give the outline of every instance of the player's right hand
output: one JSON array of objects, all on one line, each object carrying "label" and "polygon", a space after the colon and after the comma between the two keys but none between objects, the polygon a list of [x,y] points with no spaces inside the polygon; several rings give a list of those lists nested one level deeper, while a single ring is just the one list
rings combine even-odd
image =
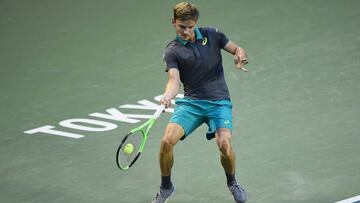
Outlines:
[{"label": "player's right hand", "polygon": [[169,99],[164,97],[160,99],[160,103],[165,105],[165,108],[167,108],[171,107],[171,99]]}]

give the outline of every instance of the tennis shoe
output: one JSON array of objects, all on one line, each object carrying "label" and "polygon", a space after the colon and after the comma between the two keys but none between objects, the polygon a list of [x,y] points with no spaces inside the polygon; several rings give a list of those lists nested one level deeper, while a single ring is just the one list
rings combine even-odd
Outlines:
[{"label": "tennis shoe", "polygon": [[169,199],[175,195],[175,191],[176,191],[174,186],[172,185],[170,189],[166,189],[161,186],[160,187],[160,191],[156,193],[156,195],[153,201],[151,202],[154,203],[166,203],[168,200]]},{"label": "tennis shoe", "polygon": [[228,185],[229,190],[232,194],[236,203],[245,203],[247,200],[247,196],[245,190],[236,182],[235,182],[230,185]]}]

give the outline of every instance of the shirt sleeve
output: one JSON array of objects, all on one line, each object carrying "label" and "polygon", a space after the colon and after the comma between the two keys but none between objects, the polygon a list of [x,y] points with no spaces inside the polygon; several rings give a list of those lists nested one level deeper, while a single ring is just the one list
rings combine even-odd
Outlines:
[{"label": "shirt sleeve", "polygon": [[178,63],[178,62],[175,52],[174,54],[174,50],[168,49],[166,49],[164,54],[163,57],[165,67],[165,71],[168,72],[169,69],[174,68],[178,69],[179,68]]},{"label": "shirt sleeve", "polygon": [[228,42],[229,42],[229,40],[225,34],[217,29],[218,28],[210,27],[209,26],[208,31],[209,33],[213,35],[218,45],[222,50]]}]

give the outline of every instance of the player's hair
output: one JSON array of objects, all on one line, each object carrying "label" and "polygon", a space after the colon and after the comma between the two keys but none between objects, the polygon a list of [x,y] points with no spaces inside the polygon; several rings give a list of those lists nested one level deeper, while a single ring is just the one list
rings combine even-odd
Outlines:
[{"label": "player's hair", "polygon": [[188,20],[193,20],[197,21],[199,17],[199,11],[194,4],[193,4],[186,2],[182,2],[180,3],[175,5],[173,9],[174,19],[177,20],[185,21]]}]

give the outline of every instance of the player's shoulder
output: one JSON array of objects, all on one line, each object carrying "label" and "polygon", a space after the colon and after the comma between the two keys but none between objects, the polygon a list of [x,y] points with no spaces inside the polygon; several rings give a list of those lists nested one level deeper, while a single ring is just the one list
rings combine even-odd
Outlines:
[{"label": "player's shoulder", "polygon": [[171,40],[166,46],[164,51],[164,55],[177,55],[178,50],[181,49],[181,45],[182,46],[180,42],[179,42],[175,39]]},{"label": "player's shoulder", "polygon": [[217,28],[212,26],[209,26],[205,27],[199,27],[200,32],[203,33],[207,33],[205,34],[209,33],[212,34],[220,32],[221,31]]},{"label": "player's shoulder", "polygon": [[166,50],[173,49],[177,47],[181,46],[180,42],[179,42],[175,39],[174,39],[169,42],[168,43],[165,47]]}]

